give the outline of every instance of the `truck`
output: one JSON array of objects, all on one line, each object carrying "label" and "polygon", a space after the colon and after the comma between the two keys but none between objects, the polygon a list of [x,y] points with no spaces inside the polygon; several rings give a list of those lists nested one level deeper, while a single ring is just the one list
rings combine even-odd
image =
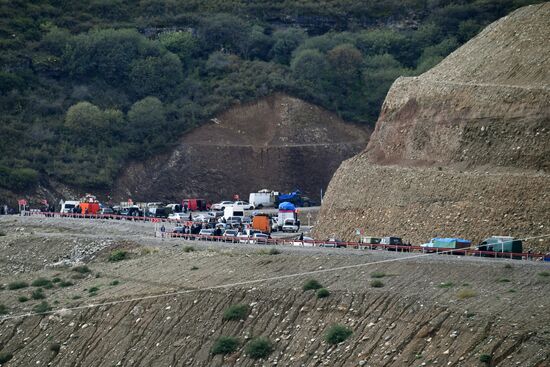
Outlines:
[{"label": "truck", "polygon": [[252,228],[260,231],[264,233],[271,233],[271,220],[268,214],[258,214],[253,217],[252,224]]},{"label": "truck", "polygon": [[183,199],[182,202],[182,207],[185,208],[190,211],[205,211],[209,209],[209,206],[206,199],[201,199],[193,198],[191,199]]},{"label": "truck", "polygon": [[254,193],[249,193],[249,203],[255,207],[255,208],[274,207],[276,199],[279,193],[274,191],[270,191],[266,189],[264,189]]},{"label": "truck", "polygon": [[61,206],[60,212],[63,213],[72,213],[74,208],[80,204],[80,202],[78,201],[73,201],[67,200],[69,201],[62,201],[60,202]]},{"label": "truck", "polygon": [[230,217],[244,217],[244,210],[237,209],[231,206],[224,208],[224,213],[223,217],[227,220]]},{"label": "truck", "polygon": [[279,194],[275,200],[275,204],[278,205],[283,202],[287,202],[291,203],[297,207],[305,207],[314,206],[317,204],[307,196],[303,196],[301,191],[298,189],[288,194]]},{"label": "truck", "polygon": [[429,252],[435,252],[439,249],[460,249],[469,248],[471,245],[471,241],[459,238],[431,238],[430,242],[420,245],[424,251]]},{"label": "truck", "polygon": [[513,237],[507,236],[493,236],[482,241],[476,248],[477,250],[484,251],[506,253],[522,253],[523,251],[522,241]]},{"label": "truck", "polygon": [[286,219],[291,219],[296,220],[297,218],[297,214],[295,205],[289,202],[283,202],[278,205],[277,225],[279,231],[282,231]]}]

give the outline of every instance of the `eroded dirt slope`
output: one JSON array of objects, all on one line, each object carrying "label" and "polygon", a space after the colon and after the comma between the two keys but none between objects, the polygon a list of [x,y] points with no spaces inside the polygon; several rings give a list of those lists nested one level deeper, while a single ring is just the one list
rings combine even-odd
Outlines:
[{"label": "eroded dirt slope", "polygon": [[207,124],[194,130],[182,138],[179,144],[171,153],[142,162],[135,162],[126,169],[115,185],[114,196],[123,199],[130,197],[138,200],[155,198],[176,200],[185,197],[206,197],[213,200],[232,197],[236,193],[244,197],[260,189],[291,190],[297,188],[317,197],[320,190],[325,188],[341,161],[354,155],[366,146],[369,134],[366,130],[344,122],[334,114],[299,99],[284,95],[278,94],[261,100],[232,108],[213,119]]},{"label": "eroded dirt slope", "polygon": [[[52,365],[61,366],[259,366],[270,365],[301,366],[406,366],[433,365],[479,366],[481,354],[491,355],[494,366],[544,366],[548,358],[550,303],[548,278],[540,275],[549,268],[543,264],[516,261],[437,256],[404,259],[409,255],[384,252],[311,248],[281,248],[281,254],[268,255],[263,246],[204,243],[154,239],[150,229],[142,224],[115,221],[101,226],[104,230],[91,239],[82,221],[55,221],[49,227],[37,219],[23,219],[16,222],[0,222],[7,235],[0,238],[2,252],[17,242],[20,252],[10,254],[12,262],[24,260],[36,263],[35,267],[1,274],[1,283],[39,278],[71,280],[72,286],[45,289],[46,299],[54,308],[75,307],[178,291],[189,293],[60,312],[50,315],[0,321],[0,352],[14,355],[8,366]],[[110,249],[98,249],[87,263],[90,272],[77,277],[71,268],[49,267],[55,258],[71,251],[71,241],[83,248],[92,241],[108,241],[115,249],[121,239],[132,240],[129,259],[119,262],[106,261]],[[374,264],[338,271],[241,285],[224,289],[193,291],[194,289],[369,262]],[[40,300],[18,302],[18,297],[29,294],[32,289],[0,290],[0,299],[12,315],[30,311]],[[265,336],[274,343],[274,351],[267,359],[256,361],[247,356],[244,345],[255,336]],[[225,357],[212,355],[211,348],[219,336],[236,336],[243,342],[236,352]],[[325,342],[326,329],[335,323],[346,325],[354,331],[349,339],[334,347]],[[243,321],[223,321],[223,312],[233,304],[248,304],[251,312]],[[301,287],[305,280],[314,277],[332,292],[328,298],[318,299],[312,291],[304,292]],[[45,238],[56,239],[64,245],[47,250]],[[374,288],[370,285],[376,272],[384,287]],[[36,253],[49,253],[46,261]],[[393,260],[378,265],[373,262]],[[191,245],[195,251],[184,250]]]},{"label": "eroded dirt slope", "polygon": [[342,164],[329,185],[316,232],[321,238],[333,232],[344,238],[354,238],[354,228],[361,228],[368,234],[381,236],[398,235],[421,243],[435,236],[461,236],[477,241],[489,235],[509,235],[522,237],[549,233],[550,222],[550,103],[550,75],[548,63],[550,54],[550,2],[522,8],[490,25],[476,37],[454,52],[437,66],[419,77],[398,79],[388,93],[374,132],[365,151]]}]

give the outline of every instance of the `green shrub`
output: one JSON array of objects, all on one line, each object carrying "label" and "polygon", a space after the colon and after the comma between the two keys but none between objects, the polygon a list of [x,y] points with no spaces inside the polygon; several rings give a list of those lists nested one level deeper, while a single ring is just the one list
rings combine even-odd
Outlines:
[{"label": "green shrub", "polygon": [[272,353],[274,349],[272,343],[268,339],[263,337],[259,337],[252,340],[247,344],[246,351],[247,355],[251,358],[256,359],[264,358],[268,356]]},{"label": "green shrub", "polygon": [[59,283],[59,287],[65,288],[68,287],[75,285],[74,284],[73,282],[65,280],[64,280],[60,282]]},{"label": "green shrub", "polygon": [[49,348],[49,350],[56,354],[58,354],[60,350],[61,346],[59,343],[52,343]]},{"label": "green shrub", "polygon": [[510,282],[510,280],[506,278],[500,278],[502,279],[498,279],[497,282],[502,283],[506,283]]},{"label": "green shrub", "polygon": [[455,285],[451,282],[444,282],[446,283],[441,283],[437,286],[440,288],[450,288],[454,286]]},{"label": "green shrub", "polygon": [[325,339],[327,343],[334,345],[340,343],[344,341],[352,335],[352,330],[346,326],[335,324],[328,329],[325,335]]},{"label": "green shrub", "polygon": [[78,280],[86,278],[86,275],[85,274],[77,273],[73,275],[72,274],[71,279]]},{"label": "green shrub", "polygon": [[248,315],[250,308],[248,305],[244,304],[237,304],[231,306],[227,309],[225,311],[223,316],[223,320],[240,320],[245,319]]},{"label": "green shrub", "polygon": [[37,287],[42,287],[50,285],[51,287],[52,283],[50,280],[49,280],[45,278],[36,278],[31,284],[32,286]]},{"label": "green shrub", "polygon": [[239,339],[229,336],[222,336],[216,340],[213,346],[212,350],[212,354],[216,355],[219,354],[229,354],[235,352],[240,344]]},{"label": "green shrub", "polygon": [[83,266],[77,266],[72,268],[72,271],[82,274],[90,273],[92,271],[85,265],[81,265]]},{"label": "green shrub", "polygon": [[110,284],[111,286],[115,286],[120,284],[120,281],[118,280],[113,280]]},{"label": "green shrub", "polygon": [[6,236],[6,233],[4,231],[0,231],[0,237],[5,236]]},{"label": "green shrub", "polygon": [[115,250],[110,253],[108,260],[111,262],[118,262],[127,259],[128,253],[127,251],[123,250]]},{"label": "green shrub", "polygon": [[26,296],[20,296],[19,298],[18,296],[18,301],[22,303],[26,302],[30,299]]},{"label": "green shrub", "polygon": [[546,271],[541,271],[543,272],[539,272],[538,275],[542,277],[550,277],[550,272]]},{"label": "green shrub", "polygon": [[316,290],[322,288],[322,286],[317,280],[313,279],[309,279],[304,283],[303,288],[304,291],[311,290]]},{"label": "green shrub", "polygon": [[193,270],[198,270],[199,268],[197,266],[193,266],[189,269],[191,270],[195,271]]},{"label": "green shrub", "polygon": [[54,277],[52,280],[53,283],[57,283],[61,282],[61,278],[57,277]]},{"label": "green shrub", "polygon": [[477,296],[477,292],[474,291],[474,290],[467,288],[466,288],[459,290],[457,293],[457,297],[460,299],[464,299],[471,298]]},{"label": "green shrub", "polygon": [[196,251],[194,250],[196,249],[192,246],[185,246],[183,249],[183,251],[187,253],[192,252]]},{"label": "green shrub", "polygon": [[271,248],[269,251],[269,255],[276,255],[281,254],[281,251],[275,248]]},{"label": "green shrub", "polygon": [[32,299],[36,300],[45,299],[46,297],[47,296],[43,293],[43,289],[39,288],[35,290],[34,290],[31,295]]},{"label": "green shrub", "polygon": [[13,357],[13,355],[9,353],[4,352],[0,352],[0,364],[2,364],[6,363],[12,359]]},{"label": "green shrub", "polygon": [[382,281],[378,280],[373,280],[372,282],[371,280],[370,286],[374,288],[380,288],[384,286],[384,283]]},{"label": "green shrub", "polygon": [[329,296],[330,295],[330,291],[328,289],[324,288],[321,288],[317,290],[316,294],[318,298],[325,298]]},{"label": "green shrub", "polygon": [[370,274],[371,278],[382,278],[386,276],[387,275],[383,272],[374,272]]},{"label": "green shrub", "polygon": [[43,301],[39,304],[38,304],[33,308],[34,312],[39,313],[45,313],[50,311],[51,309],[50,305],[45,301]]},{"label": "green shrub", "polygon": [[480,362],[487,364],[491,364],[490,363],[492,359],[492,356],[487,354],[481,354],[479,358]]},{"label": "green shrub", "polygon": [[90,293],[95,293],[99,291],[99,287],[98,286],[94,286],[88,289],[89,294]]},{"label": "green shrub", "polygon": [[505,264],[504,267],[506,269],[511,269],[514,267],[510,264]]},{"label": "green shrub", "polygon": [[8,313],[9,312],[8,307],[3,304],[0,304],[0,315],[4,315]]},{"label": "green shrub", "polygon": [[13,290],[15,290],[25,288],[29,286],[27,282],[23,281],[15,281],[8,284],[8,289]]},{"label": "green shrub", "polygon": [[71,297],[71,299],[76,300],[81,299],[81,296],[79,295],[75,295]]}]

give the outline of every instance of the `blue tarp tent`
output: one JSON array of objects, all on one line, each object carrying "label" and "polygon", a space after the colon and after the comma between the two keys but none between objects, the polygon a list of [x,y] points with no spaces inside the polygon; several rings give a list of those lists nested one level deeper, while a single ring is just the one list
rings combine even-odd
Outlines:
[{"label": "blue tarp tent", "polygon": [[296,210],[295,205],[289,202],[283,202],[279,204],[278,209],[281,210]]},{"label": "blue tarp tent", "polygon": [[282,202],[289,200],[292,200],[300,196],[301,195],[301,191],[299,190],[297,190],[288,194],[280,194],[278,197],[279,201],[283,201]]}]

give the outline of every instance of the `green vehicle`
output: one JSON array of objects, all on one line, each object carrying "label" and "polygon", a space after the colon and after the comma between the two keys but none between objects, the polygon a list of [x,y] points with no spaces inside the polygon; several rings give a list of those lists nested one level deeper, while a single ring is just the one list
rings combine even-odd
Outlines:
[{"label": "green vehicle", "polygon": [[522,241],[508,236],[493,236],[482,241],[477,247],[477,250],[484,251],[496,252],[505,253],[523,253]]},{"label": "green vehicle", "polygon": [[[420,245],[425,252],[436,252],[440,249],[448,250],[451,249],[463,249],[471,247],[471,241],[459,238],[432,238],[430,242]],[[461,254],[465,252],[462,250]]]}]

